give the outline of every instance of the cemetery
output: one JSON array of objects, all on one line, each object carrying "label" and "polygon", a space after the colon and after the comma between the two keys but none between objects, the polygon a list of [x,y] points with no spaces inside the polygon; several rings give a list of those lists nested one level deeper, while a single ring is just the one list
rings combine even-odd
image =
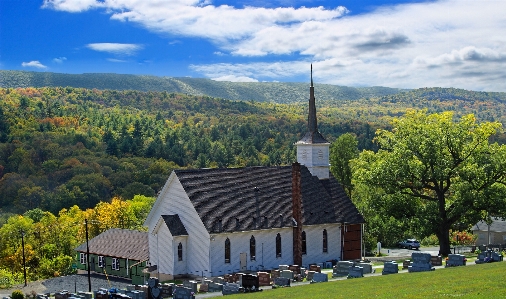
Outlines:
[{"label": "cemetery", "polygon": [[[211,293],[217,293],[217,295],[228,295],[263,291],[267,289],[276,289],[308,284],[318,284],[326,282],[352,278],[362,278],[367,276],[384,275],[429,271],[434,271],[436,267],[440,268],[466,266],[467,257],[460,254],[450,254],[446,260],[446,266],[436,265],[440,260],[427,253],[413,252],[410,259],[402,262],[408,264],[407,269],[403,269],[398,261],[384,261],[382,267],[362,260],[350,261],[338,261],[330,269],[325,265],[310,265],[306,268],[296,265],[279,265],[278,269],[267,271],[249,271],[227,274],[216,277],[195,277],[169,283],[163,283],[155,278],[149,278],[146,285],[130,285],[123,289],[110,288],[110,289],[101,288],[92,292],[70,292],[65,290],[52,294],[38,294],[35,299],[161,299],[165,298],[186,299],[198,298],[198,294]],[[492,250],[488,250],[479,253],[475,264],[479,264],[503,261],[501,254]],[[377,270],[382,272],[376,274]]]}]

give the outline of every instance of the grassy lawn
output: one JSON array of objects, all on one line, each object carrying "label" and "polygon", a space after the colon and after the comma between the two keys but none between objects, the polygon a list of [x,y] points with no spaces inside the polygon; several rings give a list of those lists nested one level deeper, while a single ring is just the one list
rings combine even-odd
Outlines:
[{"label": "grassy lawn", "polygon": [[262,292],[226,296],[228,298],[317,298],[444,298],[453,297],[476,298],[506,298],[506,263],[502,262],[495,263],[439,269],[435,271],[414,273],[404,273],[334,281],[323,283],[269,290],[265,290]]}]

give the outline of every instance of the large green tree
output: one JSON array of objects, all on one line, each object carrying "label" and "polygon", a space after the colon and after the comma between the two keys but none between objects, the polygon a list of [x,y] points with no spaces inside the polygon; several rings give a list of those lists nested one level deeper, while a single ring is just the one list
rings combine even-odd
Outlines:
[{"label": "large green tree", "polygon": [[392,131],[380,130],[376,133],[376,140],[380,148],[378,152],[364,151],[354,163],[353,172],[355,183],[365,185],[370,190],[377,189],[385,193],[384,197],[373,196],[369,199],[361,198],[381,208],[384,217],[394,217],[412,226],[411,231],[417,231],[421,237],[434,234],[438,237],[440,245],[440,254],[445,255],[450,254],[449,230],[458,226],[462,228],[469,227],[481,219],[485,219],[493,214],[502,215],[506,212],[506,146],[488,142],[489,138],[500,131],[502,125],[497,122],[488,122],[478,123],[473,115],[467,115],[456,121],[452,112],[427,115],[426,111],[407,111],[405,116],[392,120]]},{"label": "large green tree", "polygon": [[355,135],[351,133],[345,133],[340,136],[331,144],[330,151],[330,162],[331,166],[330,169],[335,178],[339,181],[344,188],[348,195],[351,196],[352,188],[352,174],[350,164],[349,162],[353,159],[357,158],[359,153],[358,146],[358,141]]}]

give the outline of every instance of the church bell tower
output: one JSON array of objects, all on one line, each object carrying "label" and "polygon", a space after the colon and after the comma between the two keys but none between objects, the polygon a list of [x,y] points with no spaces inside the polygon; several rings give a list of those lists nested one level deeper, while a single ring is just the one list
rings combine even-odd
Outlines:
[{"label": "church bell tower", "polygon": [[314,90],[312,75],[312,64],[311,66],[311,79],[308,118],[308,130],[302,139],[295,143],[297,150],[297,161],[308,168],[312,175],[316,176],[320,179],[328,179],[329,177],[330,166],[329,161],[329,152],[330,144],[322,135],[318,130],[316,112]]}]

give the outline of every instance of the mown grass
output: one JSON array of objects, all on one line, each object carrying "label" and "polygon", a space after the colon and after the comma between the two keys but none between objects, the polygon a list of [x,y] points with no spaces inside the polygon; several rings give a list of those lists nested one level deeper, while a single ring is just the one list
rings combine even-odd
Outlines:
[{"label": "mown grass", "polygon": [[439,269],[435,271],[414,273],[403,273],[333,281],[326,283],[322,283],[271,290],[260,292],[226,296],[230,298],[246,298],[250,299],[259,298],[289,298],[293,299],[300,298],[449,298],[453,297],[474,298],[506,298],[506,263],[502,262]]}]

